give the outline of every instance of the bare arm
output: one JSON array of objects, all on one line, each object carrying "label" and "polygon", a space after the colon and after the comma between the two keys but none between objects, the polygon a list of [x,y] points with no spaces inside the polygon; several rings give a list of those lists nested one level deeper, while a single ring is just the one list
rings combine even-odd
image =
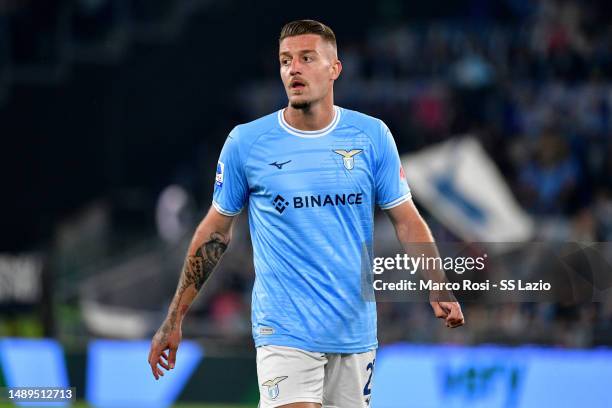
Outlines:
[{"label": "bare arm", "polygon": [[[198,226],[191,241],[179,280],[177,288],[165,319],[161,326],[153,337],[148,360],[156,380],[164,372],[159,368],[158,364],[167,370],[174,368],[178,346],[182,337],[181,332],[182,322],[190,306],[218,263],[227,248],[231,238],[231,231],[234,218],[222,215],[212,208]],[[165,353],[169,349],[169,355]]]},{"label": "bare arm", "polygon": [[[414,250],[411,244],[418,243],[432,243],[429,256],[439,256],[434,239],[429,228],[419,213],[412,200],[410,200],[386,211],[386,212],[395,228],[396,234],[406,253],[410,254]],[[460,326],[464,324],[464,318],[459,303],[455,302],[450,302],[438,301],[434,299],[430,303],[435,313],[436,317],[445,319],[447,326],[452,328]],[[428,277],[437,281],[445,281],[446,279],[443,271],[429,271],[433,275]]]}]

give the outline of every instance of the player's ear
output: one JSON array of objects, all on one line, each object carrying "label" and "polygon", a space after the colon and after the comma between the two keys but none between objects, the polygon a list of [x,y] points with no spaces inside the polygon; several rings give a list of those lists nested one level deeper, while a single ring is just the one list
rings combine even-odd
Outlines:
[{"label": "player's ear", "polygon": [[331,65],[331,69],[332,79],[335,80],[338,78],[342,70],[342,64],[340,60],[338,59],[336,59],[334,63]]}]

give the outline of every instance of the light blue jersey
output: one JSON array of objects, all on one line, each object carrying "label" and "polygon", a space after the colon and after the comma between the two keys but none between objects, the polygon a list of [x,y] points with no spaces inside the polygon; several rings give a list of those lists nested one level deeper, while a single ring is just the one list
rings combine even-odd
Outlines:
[{"label": "light blue jersey", "polygon": [[386,210],[410,199],[410,191],[406,182],[395,143],[390,131],[382,121],[354,111],[335,107],[335,116],[330,125],[319,131],[302,131],[291,127],[284,119],[282,110],[234,128],[227,138],[218,162],[213,201],[213,205],[222,215],[237,215],[247,204],[256,275],[252,297],[252,330],[256,346],[271,345],[288,346],[316,352],[345,353],[365,352],[377,347],[375,303],[366,301],[362,295],[362,274],[371,272],[374,204]]}]

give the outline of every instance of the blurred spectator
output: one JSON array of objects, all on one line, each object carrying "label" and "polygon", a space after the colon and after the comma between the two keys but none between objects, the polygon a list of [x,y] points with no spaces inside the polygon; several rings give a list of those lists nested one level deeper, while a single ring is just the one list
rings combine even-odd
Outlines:
[{"label": "blurred spectator", "polygon": [[549,130],[540,137],[537,149],[532,160],[528,161],[520,173],[520,184],[523,191],[524,201],[528,209],[536,214],[547,215],[554,215],[563,213],[569,210],[568,206],[579,182],[580,172],[577,162],[571,153],[565,140],[556,132]]}]

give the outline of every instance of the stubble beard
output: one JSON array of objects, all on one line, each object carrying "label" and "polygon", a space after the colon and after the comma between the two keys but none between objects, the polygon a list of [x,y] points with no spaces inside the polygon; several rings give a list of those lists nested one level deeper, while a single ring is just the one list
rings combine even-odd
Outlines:
[{"label": "stubble beard", "polygon": [[290,102],[290,106],[294,109],[301,110],[305,112],[309,111],[311,106],[311,101],[297,101],[295,102]]}]

